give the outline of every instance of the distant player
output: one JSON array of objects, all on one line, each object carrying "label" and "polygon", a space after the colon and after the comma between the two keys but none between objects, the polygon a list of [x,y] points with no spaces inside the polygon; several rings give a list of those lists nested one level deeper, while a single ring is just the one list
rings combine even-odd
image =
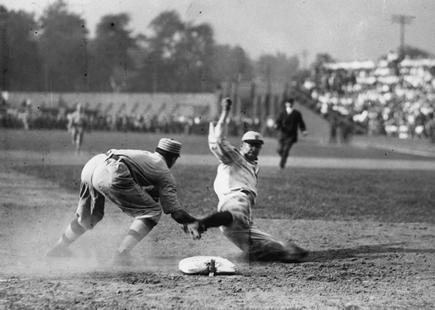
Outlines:
[{"label": "distant player", "polygon": [[68,115],[68,130],[70,131],[72,139],[72,143],[77,153],[80,152],[83,141],[84,135],[87,125],[87,118],[84,109],[81,104],[78,104],[75,111]]},{"label": "distant player", "polygon": [[280,113],[278,117],[275,122],[275,128],[279,131],[278,136],[278,153],[280,157],[279,167],[284,170],[287,160],[288,156],[292,146],[298,141],[298,130],[300,130],[304,136],[307,135],[306,126],[302,116],[301,112],[294,108],[294,98],[289,98],[284,102],[285,107],[284,111]]},{"label": "distant player", "polygon": [[257,158],[264,142],[260,132],[248,131],[243,135],[240,150],[233,147],[225,137],[227,119],[231,105],[231,100],[227,98],[222,101],[222,113],[215,127],[211,124],[208,138],[210,150],[218,159],[220,163],[217,169],[217,173],[214,183],[214,189],[219,199],[218,212],[195,223],[188,225],[188,229],[198,229],[201,233],[211,227],[219,227],[224,235],[244,252],[250,260],[293,262],[299,262],[307,255],[307,251],[293,244],[285,244],[275,239],[270,235],[259,230],[253,223],[251,211],[255,204],[257,196],[257,182],[259,169],[258,167]]},{"label": "distant player", "polygon": [[[143,150],[111,150],[105,154],[96,155],[87,162],[82,171],[81,178],[80,196],[75,218],[71,222],[55,246],[46,255],[54,257],[71,256],[72,254],[68,248],[72,243],[88,230],[92,229],[104,217],[105,200],[108,199],[114,203],[125,213],[134,218],[128,233],[124,238],[115,255],[114,264],[127,265],[131,264],[130,252],[153,228],[159,221],[162,211],[166,214],[170,214],[175,221],[181,224],[193,223],[196,219],[187,213],[181,206],[177,197],[177,190],[174,178],[170,171],[180,154],[181,142],[163,137],[159,142],[154,153]],[[196,233],[194,229],[189,229],[191,234]]]}]

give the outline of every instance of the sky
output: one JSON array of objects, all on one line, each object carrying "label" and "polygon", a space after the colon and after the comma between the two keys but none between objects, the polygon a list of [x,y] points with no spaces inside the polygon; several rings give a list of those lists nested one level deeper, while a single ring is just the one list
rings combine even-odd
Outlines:
[{"label": "sky", "polygon": [[[215,34],[215,41],[220,44],[239,45],[254,59],[258,58],[261,54],[282,52],[290,56],[297,55],[302,61],[305,50],[307,57],[305,63],[310,63],[317,53],[328,53],[338,61],[375,60],[389,51],[394,50],[400,45],[400,25],[392,22],[392,15],[400,14],[413,16],[412,23],[405,26],[405,44],[417,47],[435,54],[435,0],[429,0],[65,0],[70,10],[84,18],[92,35],[101,17],[108,14],[127,13],[131,17],[130,28],[134,34],[148,33],[151,20],[164,10],[174,10],[178,12],[182,20],[197,24],[206,22],[213,26]],[[56,0],[0,0],[8,10],[22,10],[35,13],[36,17],[40,16],[45,8]]]}]

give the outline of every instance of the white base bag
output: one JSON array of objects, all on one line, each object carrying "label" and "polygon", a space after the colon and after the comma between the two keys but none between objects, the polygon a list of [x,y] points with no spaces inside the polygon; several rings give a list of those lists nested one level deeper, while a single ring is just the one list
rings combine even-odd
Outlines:
[{"label": "white base bag", "polygon": [[207,275],[211,276],[218,275],[231,275],[236,273],[236,267],[233,263],[226,259],[221,257],[215,256],[192,256],[194,257],[183,258],[179,263],[179,270],[185,274],[194,275]]}]

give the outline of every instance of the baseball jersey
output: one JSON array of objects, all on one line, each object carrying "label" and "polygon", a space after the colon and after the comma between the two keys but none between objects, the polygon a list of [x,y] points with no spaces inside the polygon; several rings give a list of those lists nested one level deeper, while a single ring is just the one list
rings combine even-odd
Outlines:
[{"label": "baseball jersey", "polygon": [[214,183],[214,189],[220,200],[225,195],[234,191],[245,190],[252,192],[255,196],[257,195],[258,165],[256,161],[249,161],[226,139],[223,126],[219,123],[218,123],[215,128],[211,122],[210,125],[208,140],[210,151],[219,159],[220,163],[217,169],[217,174]]},{"label": "baseball jersey", "polygon": [[167,214],[175,211],[181,209],[177,196],[176,182],[165,161],[162,155],[155,152],[153,153],[145,150],[117,149],[112,149],[107,153],[119,156],[128,167],[132,176],[136,183],[143,187],[148,186],[154,186],[158,188],[160,201],[163,211]]},{"label": "baseball jersey", "polygon": [[71,127],[82,128],[86,126],[86,118],[85,114],[75,111],[70,116],[70,125]]}]

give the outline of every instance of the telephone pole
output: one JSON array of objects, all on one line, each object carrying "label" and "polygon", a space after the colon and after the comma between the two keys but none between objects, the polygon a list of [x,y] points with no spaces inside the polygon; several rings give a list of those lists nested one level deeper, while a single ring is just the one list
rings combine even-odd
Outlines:
[{"label": "telephone pole", "polygon": [[302,53],[303,65],[303,69],[308,69],[307,59],[308,53],[309,52],[305,49],[303,49]]},{"label": "telephone pole", "polygon": [[405,43],[405,25],[411,24],[412,20],[416,18],[414,16],[404,15],[398,14],[400,15],[392,15],[392,22],[394,23],[398,23],[400,27],[400,57],[404,56],[403,55]]}]

